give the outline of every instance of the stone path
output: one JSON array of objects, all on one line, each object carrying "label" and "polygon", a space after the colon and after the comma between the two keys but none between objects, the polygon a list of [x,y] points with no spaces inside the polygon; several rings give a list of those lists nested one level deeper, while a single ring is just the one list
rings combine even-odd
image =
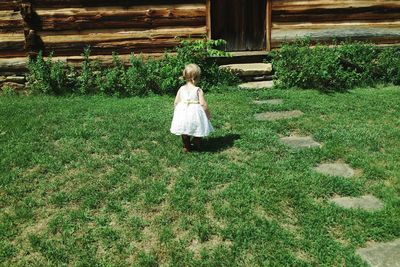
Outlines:
[{"label": "stone path", "polygon": [[281,141],[288,146],[292,148],[303,149],[303,148],[307,148],[322,147],[322,145],[314,140],[311,136],[302,137],[296,136],[292,136],[290,137],[286,137],[280,138]]},{"label": "stone path", "polygon": [[[385,243],[379,243],[366,248],[359,248],[356,253],[369,265],[373,267],[400,267],[400,238],[391,242]],[[332,198],[328,201],[346,209],[359,209],[370,212],[378,211],[384,209],[384,203],[379,199],[372,195],[365,195],[358,197],[341,197],[341,196]],[[348,178],[355,176],[355,170],[351,168],[348,164],[336,162],[338,163],[323,163],[314,168],[315,171],[324,175],[335,176]],[[281,141],[289,147],[299,149],[317,147],[321,147],[322,145],[314,140],[311,136],[301,137],[295,136],[279,138]],[[260,113],[255,115],[255,119],[262,121],[269,121],[292,118],[302,116],[303,112],[296,110],[291,111],[269,112]],[[252,103],[259,105],[265,104],[274,105],[279,105],[283,103],[283,99],[271,99],[269,100],[256,100]]]},{"label": "stone path", "polygon": [[286,119],[299,117],[303,115],[304,113],[298,110],[293,110],[295,111],[288,111],[270,112],[260,113],[255,115],[256,120],[263,121],[270,121],[282,119]]},{"label": "stone path", "polygon": [[321,174],[332,176],[339,176],[347,178],[352,177],[355,175],[355,171],[347,164],[343,163],[323,163],[325,164],[321,164],[314,168],[315,171]]},{"label": "stone path", "polygon": [[253,103],[259,105],[267,104],[272,105],[279,105],[284,103],[283,99],[270,99],[268,100],[254,100]]},{"label": "stone path", "polygon": [[252,63],[248,64],[235,64],[223,65],[219,67],[222,69],[226,69],[230,70],[235,73],[239,76],[241,77],[269,75],[272,73],[272,64],[270,63]]},{"label": "stone path", "polygon": [[356,197],[335,197],[330,200],[330,202],[332,202],[341,207],[348,209],[361,209],[367,211],[376,211],[381,210],[384,206],[383,202],[382,201],[371,195],[364,195],[366,196]]},{"label": "stone path", "polygon": [[400,239],[397,239],[391,242],[380,243],[364,248],[359,249],[355,252],[366,262],[373,267],[400,267]]},{"label": "stone path", "polygon": [[266,89],[273,88],[274,84],[274,82],[272,81],[256,81],[254,82],[250,82],[244,83],[239,85],[240,88],[245,89]]}]

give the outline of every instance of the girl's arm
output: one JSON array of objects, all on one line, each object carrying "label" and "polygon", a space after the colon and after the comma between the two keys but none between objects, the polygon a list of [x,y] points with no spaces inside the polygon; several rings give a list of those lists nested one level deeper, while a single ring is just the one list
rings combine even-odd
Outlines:
[{"label": "girl's arm", "polygon": [[206,102],[204,97],[204,93],[202,89],[199,89],[198,92],[199,98],[199,102],[200,104],[203,108],[206,114],[208,119],[211,119],[211,114],[208,108],[207,102]]},{"label": "girl's arm", "polygon": [[174,103],[174,107],[175,106],[181,101],[180,97],[180,93],[181,89],[179,89],[176,96]]}]

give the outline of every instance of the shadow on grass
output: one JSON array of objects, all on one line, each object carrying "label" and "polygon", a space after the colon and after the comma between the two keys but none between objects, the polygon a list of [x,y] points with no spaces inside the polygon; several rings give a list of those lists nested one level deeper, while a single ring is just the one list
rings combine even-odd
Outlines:
[{"label": "shadow on grass", "polygon": [[211,137],[203,140],[202,145],[202,152],[217,152],[222,151],[231,147],[234,145],[234,141],[240,139],[240,135],[236,134],[228,134],[228,135],[217,137]]}]

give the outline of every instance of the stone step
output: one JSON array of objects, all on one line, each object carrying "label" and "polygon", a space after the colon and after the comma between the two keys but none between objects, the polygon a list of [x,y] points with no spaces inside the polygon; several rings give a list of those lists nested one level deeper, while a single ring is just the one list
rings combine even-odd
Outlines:
[{"label": "stone step", "polygon": [[294,110],[292,111],[283,111],[271,112],[267,112],[256,114],[255,115],[255,119],[261,121],[272,121],[276,120],[287,119],[296,118],[302,116],[304,113],[298,110]]},{"label": "stone step", "polygon": [[270,63],[251,63],[249,64],[237,64],[221,65],[220,68],[230,70],[235,73],[239,76],[241,77],[258,76],[268,75],[272,74],[272,64]]},{"label": "stone step", "polygon": [[384,206],[383,202],[375,197],[371,195],[364,195],[366,196],[356,197],[335,197],[329,200],[331,202],[343,208],[350,209],[361,209],[367,211],[376,211],[381,210]]},{"label": "stone step", "polygon": [[273,88],[274,84],[274,82],[272,81],[259,81],[255,82],[249,82],[240,84],[239,87],[243,89],[259,89],[266,88],[268,89]]},{"label": "stone step", "polygon": [[348,178],[353,177],[355,174],[355,170],[351,168],[348,164],[342,163],[323,163],[314,168],[315,171],[321,174],[331,176],[336,176]]},{"label": "stone step", "polygon": [[254,100],[253,103],[258,105],[262,105],[266,104],[271,105],[280,105],[284,103],[284,100],[282,99],[268,99],[266,100]]},{"label": "stone step", "polygon": [[368,265],[372,267],[400,267],[400,239],[397,239],[390,242],[378,243],[373,244],[368,246],[368,247],[357,249],[356,254],[360,256]]},{"label": "stone step", "polygon": [[314,140],[311,136],[307,136],[303,137],[299,136],[292,136],[288,137],[284,137],[279,139],[286,145],[292,148],[298,149],[313,148],[318,147],[322,147],[322,145]]}]

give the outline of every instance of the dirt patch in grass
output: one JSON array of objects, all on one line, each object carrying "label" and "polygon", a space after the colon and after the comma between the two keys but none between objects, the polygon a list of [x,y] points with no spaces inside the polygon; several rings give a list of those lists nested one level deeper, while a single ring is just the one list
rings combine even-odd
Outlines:
[{"label": "dirt patch in grass", "polygon": [[343,232],[344,232],[342,227],[339,225],[335,225],[337,226],[330,227],[328,231],[328,232],[332,238],[333,238],[337,241],[343,246],[348,246],[350,245],[350,241],[346,239],[345,238]]},{"label": "dirt patch in grass", "polygon": [[271,216],[273,215],[267,213],[264,208],[263,209],[260,205],[256,205],[254,209],[254,211],[255,215],[256,215],[262,218],[268,220],[266,221],[271,221],[275,220],[274,216]]},{"label": "dirt patch in grass", "polygon": [[225,221],[217,218],[215,214],[214,210],[211,204],[212,203],[207,203],[205,206],[206,213],[206,217],[210,220],[213,225],[221,229],[223,229],[227,227],[227,225]]},{"label": "dirt patch in grass", "polygon": [[194,253],[194,257],[196,258],[200,258],[200,254],[202,250],[210,251],[220,246],[228,247],[232,246],[232,242],[228,240],[223,240],[220,236],[214,235],[210,237],[210,239],[204,242],[200,242],[199,240],[195,239],[192,240],[188,248],[188,249]]},{"label": "dirt patch in grass", "polygon": [[303,250],[299,249],[294,252],[294,256],[298,259],[304,262],[306,262],[310,264],[314,262],[314,258],[310,255],[308,254]]},{"label": "dirt patch in grass", "polygon": [[213,189],[209,190],[210,194],[213,196],[215,196],[225,191],[231,184],[230,182],[228,183],[226,183],[215,186]]},{"label": "dirt patch in grass", "polygon": [[251,159],[250,155],[247,154],[238,148],[236,147],[231,147],[221,152],[221,154],[225,156],[231,161],[237,163],[242,163],[246,162]]}]

